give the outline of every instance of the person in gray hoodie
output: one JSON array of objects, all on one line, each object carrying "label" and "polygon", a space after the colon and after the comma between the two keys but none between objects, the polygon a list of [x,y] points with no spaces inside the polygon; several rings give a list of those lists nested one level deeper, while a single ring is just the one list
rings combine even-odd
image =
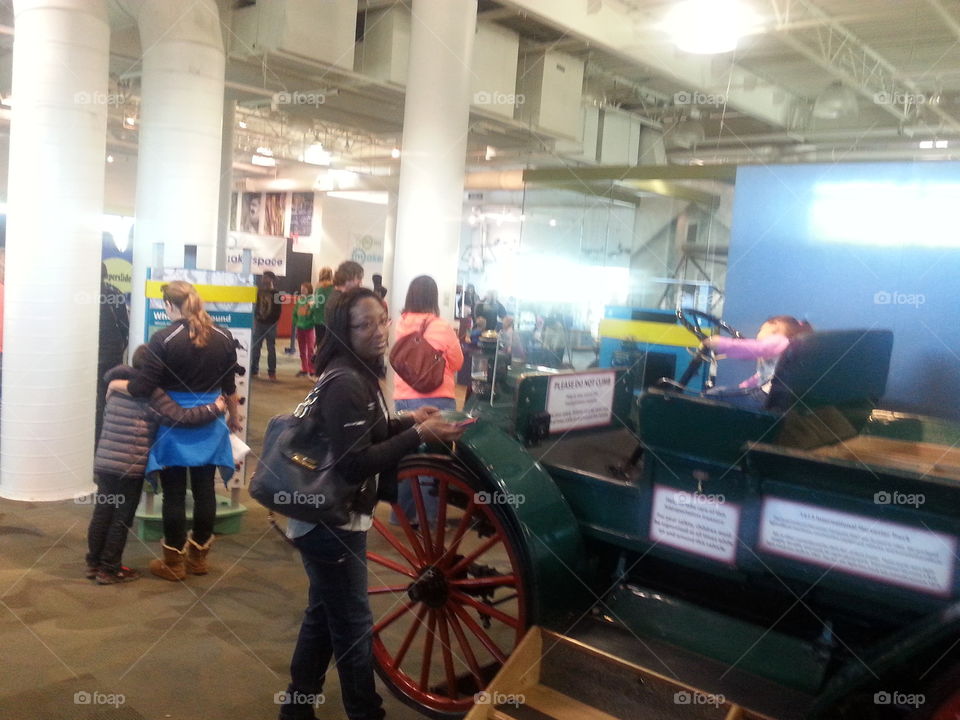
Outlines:
[{"label": "person in gray hoodie", "polygon": [[107,392],[103,423],[95,456],[97,492],[93,496],[94,509],[88,532],[87,577],[101,584],[114,584],[139,579],[141,573],[121,564],[121,558],[142,490],[147,459],[158,424],[171,425],[203,425],[224,414],[226,405],[221,397],[214,403],[192,408],[183,408],[161,389],[157,388],[150,398],[134,398],[125,390],[125,384],[144,364],[148,351],[147,345],[141,345],[133,354],[132,367],[122,364],[115,366],[106,373]]}]

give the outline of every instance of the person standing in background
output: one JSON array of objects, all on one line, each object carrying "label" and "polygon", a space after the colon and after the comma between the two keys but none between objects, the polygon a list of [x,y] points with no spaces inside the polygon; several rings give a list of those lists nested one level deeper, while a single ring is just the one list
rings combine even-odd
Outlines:
[{"label": "person standing in background", "polygon": [[313,309],[313,319],[315,335],[315,346],[319,347],[322,337],[324,326],[324,315],[327,302],[330,295],[333,289],[333,270],[329,267],[322,267],[319,273],[317,285],[314,292],[315,297]]},{"label": "person standing in background", "polygon": [[[427,406],[443,410],[456,410],[455,387],[455,377],[465,361],[458,335],[447,322],[439,317],[438,288],[434,278],[422,274],[411,281],[396,331],[396,341],[422,328],[423,338],[436,352],[442,353],[445,361],[443,380],[440,385],[429,392],[419,392],[409,385],[398,373],[394,373],[394,394],[395,408],[399,415],[412,412]],[[415,501],[410,482],[400,483],[398,491],[398,504],[412,524],[419,524]],[[427,516],[431,523],[436,516],[437,497],[421,487],[421,491]]]},{"label": "person standing in background", "polygon": [[333,314],[334,308],[341,294],[352,288],[359,287],[363,280],[364,270],[360,264],[353,261],[345,261],[338,266],[333,278],[333,290],[328,297],[324,311],[324,322],[329,327]]},{"label": "person standing in background", "polygon": [[381,300],[385,300],[387,294],[387,290],[382,284],[382,275],[378,274],[373,274],[372,277],[373,289],[381,298]]},{"label": "person standing in background", "polygon": [[312,285],[308,282],[301,283],[300,294],[294,307],[293,320],[293,327],[298,345],[301,363],[301,368],[296,377],[303,377],[312,374],[311,360],[315,344],[314,318],[315,304],[315,298]]},{"label": "person standing in background", "polygon": [[473,314],[475,319],[481,317],[486,318],[486,325],[487,329],[496,330],[500,330],[500,320],[507,315],[506,310],[503,305],[499,301],[496,291],[490,290],[485,298],[480,304],[476,305]]},{"label": "person standing in background", "polygon": [[99,336],[97,378],[97,392],[95,426],[95,437],[99,439],[103,421],[107,383],[104,377],[109,370],[118,365],[122,364],[127,346],[129,333],[129,318],[125,295],[117,288],[109,283],[106,265],[101,262],[101,282],[99,298]]},{"label": "person standing in background", "polygon": [[276,349],[277,325],[279,321],[282,309],[276,284],[277,280],[275,273],[271,271],[265,271],[262,276],[260,286],[258,290],[255,310],[252,353],[251,358],[251,376],[256,378],[259,374],[259,366],[262,346],[265,339],[268,353],[267,362],[269,379],[275,381],[277,364]]},{"label": "person standing in background", "polygon": [[[150,450],[145,472],[147,479],[158,470],[163,494],[162,515],[163,526],[162,557],[152,560],[149,567],[152,574],[170,581],[183,580],[187,573],[202,575],[208,573],[207,558],[213,538],[216,510],[215,475],[218,467],[223,481],[228,482],[235,468],[229,435],[242,427],[235,378],[237,363],[236,343],[229,331],[216,325],[207,312],[194,286],[184,281],[173,281],[162,286],[163,306],[172,324],[156,332],[149,341],[147,357],[142,369],[128,382],[127,391],[135,398],[148,398],[160,387],[180,406],[190,408],[215,402],[223,394],[228,414],[227,423],[217,419],[196,427],[165,426],[159,429]],[[193,500],[192,527],[187,536],[185,494],[189,483]]]}]

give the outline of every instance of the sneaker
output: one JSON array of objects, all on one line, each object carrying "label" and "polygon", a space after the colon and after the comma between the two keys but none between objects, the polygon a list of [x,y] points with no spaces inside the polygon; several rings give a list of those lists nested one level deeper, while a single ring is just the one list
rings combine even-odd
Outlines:
[{"label": "sneaker", "polygon": [[269,380],[275,382],[277,381],[277,377],[275,373],[269,373],[268,376]]},{"label": "sneaker", "polygon": [[115,572],[102,569],[97,571],[96,578],[97,584],[102,585],[116,584],[130,582],[141,578],[141,573],[134,569],[121,565],[119,569]]},{"label": "sneaker", "polygon": [[85,576],[88,579],[94,579],[99,571],[99,566],[86,565]]}]

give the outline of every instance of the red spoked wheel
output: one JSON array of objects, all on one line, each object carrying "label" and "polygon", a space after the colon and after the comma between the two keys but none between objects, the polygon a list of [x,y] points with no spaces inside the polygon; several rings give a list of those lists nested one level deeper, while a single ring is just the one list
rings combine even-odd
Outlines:
[{"label": "red spoked wheel", "polygon": [[422,456],[410,457],[401,464],[397,479],[410,487],[416,509],[415,517],[408,517],[399,505],[393,505],[397,526],[374,519],[375,530],[384,542],[368,553],[370,580],[369,597],[374,616],[373,649],[378,672],[398,697],[435,716],[462,716],[474,703],[474,695],[485,688],[518,643],[528,626],[528,575],[511,506],[497,503],[498,495],[480,487],[481,481],[448,458]]}]

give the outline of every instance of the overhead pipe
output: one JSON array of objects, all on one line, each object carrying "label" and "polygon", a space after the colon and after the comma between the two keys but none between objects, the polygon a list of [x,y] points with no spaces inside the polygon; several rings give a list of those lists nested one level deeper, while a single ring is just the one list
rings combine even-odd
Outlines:
[{"label": "overhead pipe", "polygon": [[0,498],[28,501],[54,501],[88,494],[92,491],[100,284],[101,218],[103,204],[109,56],[109,25],[105,0],[15,0],[12,90],[17,99],[11,118],[8,178],[2,410],[0,416]]},{"label": "overhead pipe", "polygon": [[146,303],[142,289],[157,245],[163,246],[163,265],[171,267],[183,267],[185,246],[197,246],[196,263],[200,269],[214,269],[216,264],[225,70],[225,57],[218,10],[215,0],[111,0],[113,7],[137,21],[143,57],[139,143],[130,338],[132,347],[144,341]]}]

